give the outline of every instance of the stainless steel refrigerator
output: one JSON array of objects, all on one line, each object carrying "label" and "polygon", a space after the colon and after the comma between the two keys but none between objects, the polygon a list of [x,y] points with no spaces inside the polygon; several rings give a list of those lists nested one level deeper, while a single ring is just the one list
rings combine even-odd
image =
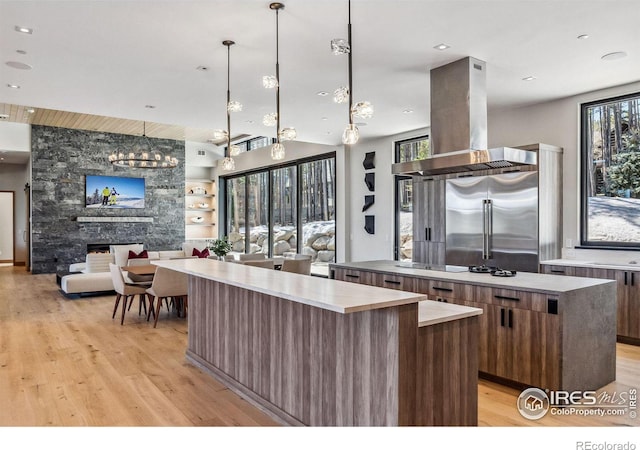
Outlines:
[{"label": "stainless steel refrigerator", "polygon": [[534,171],[482,176],[475,176],[447,179],[446,184],[446,264],[469,266],[485,264],[508,270],[538,272],[538,174]]}]

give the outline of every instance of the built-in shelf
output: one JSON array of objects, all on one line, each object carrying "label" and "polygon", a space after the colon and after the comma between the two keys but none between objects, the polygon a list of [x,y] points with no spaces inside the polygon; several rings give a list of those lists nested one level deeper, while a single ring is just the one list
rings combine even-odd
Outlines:
[{"label": "built-in shelf", "polygon": [[198,197],[202,198],[203,197],[208,198],[212,198],[216,196],[212,194],[186,194],[186,197]]},{"label": "built-in shelf", "polygon": [[187,226],[215,226],[215,223],[186,223]]},{"label": "built-in shelf", "polygon": [[193,211],[210,212],[215,211],[214,209],[210,208],[186,208],[186,211]]},{"label": "built-in shelf", "polygon": [[154,217],[126,216],[80,216],[76,218],[76,222],[113,222],[122,223],[126,222],[147,223],[154,223]]}]

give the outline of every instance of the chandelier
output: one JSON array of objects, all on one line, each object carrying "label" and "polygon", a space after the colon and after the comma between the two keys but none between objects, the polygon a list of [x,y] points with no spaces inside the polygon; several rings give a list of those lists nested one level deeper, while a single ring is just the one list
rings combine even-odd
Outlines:
[{"label": "chandelier", "polygon": [[281,141],[291,140],[295,140],[297,136],[296,129],[292,127],[280,128],[280,84],[279,61],[279,10],[284,9],[284,4],[275,2],[269,5],[269,9],[276,11],[276,72],[275,76],[269,75],[263,77],[263,86],[268,89],[276,89],[276,112],[265,115],[263,119],[263,125],[268,126],[276,126],[276,143],[273,144],[271,150],[271,158],[274,160],[282,160],[285,156],[285,148]]},{"label": "chandelier", "polygon": [[219,130],[216,132],[219,137],[225,137],[227,141],[226,154],[222,162],[222,170],[227,171],[235,170],[235,162],[232,156],[237,156],[240,152],[240,147],[236,145],[231,145],[231,125],[230,112],[238,112],[242,110],[242,104],[236,101],[231,101],[230,88],[230,47],[236,43],[230,40],[226,40],[221,43],[227,47],[227,105],[226,109],[227,121],[227,131]]},{"label": "chandelier", "polygon": [[353,48],[352,43],[351,4],[350,0],[348,1],[348,39],[333,39],[331,42],[331,50],[334,55],[348,55],[348,87],[341,86],[334,91],[334,102],[339,103],[346,103],[348,100],[349,110],[349,122],[342,135],[342,142],[346,145],[354,145],[359,139],[359,131],[353,120],[354,117],[366,119],[373,117],[374,108],[369,101],[361,101],[353,104],[352,61]]},{"label": "chandelier", "polygon": [[178,163],[177,158],[169,155],[165,155],[158,151],[154,150],[149,140],[146,135],[146,122],[143,122],[143,132],[142,137],[145,143],[143,146],[137,144],[134,148],[134,151],[126,152],[114,152],[108,158],[111,164],[115,166],[132,168],[155,169],[175,168]]}]

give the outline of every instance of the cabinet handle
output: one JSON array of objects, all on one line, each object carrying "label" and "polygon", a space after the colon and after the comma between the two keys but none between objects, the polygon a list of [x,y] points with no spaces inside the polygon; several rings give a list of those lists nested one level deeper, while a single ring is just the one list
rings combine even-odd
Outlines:
[{"label": "cabinet handle", "polygon": [[500,313],[500,323],[503,328],[505,325],[505,309],[503,308],[501,308]]},{"label": "cabinet handle", "polygon": [[400,281],[386,280],[383,281],[386,283],[397,285],[400,285],[401,283]]},{"label": "cabinet handle", "polygon": [[359,275],[355,275],[347,274],[344,276],[347,278],[357,278],[355,279],[359,278]]},{"label": "cabinet handle", "polygon": [[553,273],[563,273],[564,275],[565,271],[565,270],[551,269],[550,272]]},{"label": "cabinet handle", "polygon": [[628,279],[628,274],[626,271],[624,274],[624,284],[626,285],[628,284],[627,277]]},{"label": "cabinet handle", "polygon": [[430,227],[426,230],[428,230],[428,236],[427,240],[430,241],[431,241],[431,227]]},{"label": "cabinet handle", "polygon": [[435,286],[431,288],[436,291],[453,292],[453,289],[440,287]]},{"label": "cabinet handle", "polygon": [[520,301],[520,299],[516,297],[512,297],[499,295],[494,295],[495,298],[502,300],[516,301]]},{"label": "cabinet handle", "polygon": [[513,311],[511,310],[508,311],[509,328],[512,328],[513,326]]},{"label": "cabinet handle", "polygon": [[631,272],[631,284],[633,287],[634,283],[634,272]]}]

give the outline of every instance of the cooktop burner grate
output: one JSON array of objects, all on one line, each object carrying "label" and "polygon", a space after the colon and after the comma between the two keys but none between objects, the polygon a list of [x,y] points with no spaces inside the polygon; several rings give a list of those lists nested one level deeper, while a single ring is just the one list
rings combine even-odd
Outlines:
[{"label": "cooktop burner grate", "polygon": [[509,270],[497,269],[493,271],[492,270],[491,275],[501,277],[511,277],[515,276],[517,272],[513,270]]},{"label": "cooktop burner grate", "polygon": [[497,269],[495,268],[484,265],[480,265],[478,266],[469,266],[469,272],[476,273],[489,273]]}]

